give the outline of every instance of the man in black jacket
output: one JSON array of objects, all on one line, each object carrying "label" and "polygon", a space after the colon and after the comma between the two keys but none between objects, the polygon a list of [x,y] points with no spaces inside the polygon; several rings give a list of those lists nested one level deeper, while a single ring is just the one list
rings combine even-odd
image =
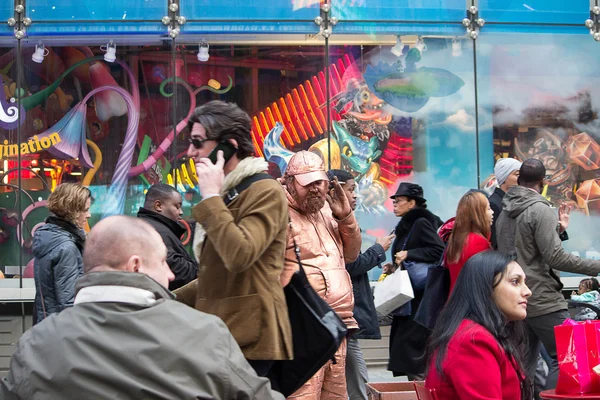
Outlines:
[{"label": "man in black jacket", "polygon": [[[346,268],[351,278],[355,302],[354,309],[354,316],[359,326],[359,331],[355,334],[348,338],[346,362],[346,384],[350,400],[367,400],[366,384],[368,380],[368,372],[358,340],[363,339],[381,339],[377,313],[374,305],[373,296],[368,275],[368,271],[382,263],[386,258],[385,253],[389,248],[395,236],[391,235],[377,238],[376,243],[361,254],[354,262],[346,264]],[[356,182],[351,174],[342,170],[329,170],[328,175],[330,182],[336,176],[350,202],[352,209],[356,210]]]},{"label": "man in black jacket", "polygon": [[175,276],[175,279],[169,283],[169,290],[174,290],[194,280],[197,276],[198,270],[198,266],[196,262],[189,254],[184,247],[180,239],[186,229],[178,222],[183,214],[182,207],[182,198],[178,191],[171,186],[162,183],[151,186],[146,195],[144,206],[140,209],[137,215],[140,218],[151,224],[161,236],[168,251],[167,259],[167,263]]}]

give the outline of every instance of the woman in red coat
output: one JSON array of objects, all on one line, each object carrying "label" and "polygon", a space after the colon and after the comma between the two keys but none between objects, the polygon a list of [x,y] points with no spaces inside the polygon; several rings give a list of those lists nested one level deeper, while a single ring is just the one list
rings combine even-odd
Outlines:
[{"label": "woman in red coat", "polygon": [[482,193],[478,191],[472,191],[464,195],[459,202],[453,229],[448,244],[445,261],[445,265],[449,269],[450,277],[450,293],[451,293],[460,272],[467,260],[477,253],[491,249],[491,245],[489,240],[491,236],[491,226],[493,219],[493,212],[486,196]]},{"label": "woman in red coat", "polygon": [[440,314],[428,347],[428,368],[425,387],[436,390],[437,397],[441,400],[515,400],[532,398],[531,386],[522,369],[523,350],[522,341],[526,336],[522,321],[526,316],[527,300],[532,293],[525,283],[525,275],[522,269],[510,256],[494,251],[485,251],[472,256],[462,270],[447,304]]}]

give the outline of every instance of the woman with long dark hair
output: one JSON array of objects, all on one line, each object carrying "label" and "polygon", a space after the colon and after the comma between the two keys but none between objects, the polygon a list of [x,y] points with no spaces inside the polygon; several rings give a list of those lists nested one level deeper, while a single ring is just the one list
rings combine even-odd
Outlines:
[{"label": "woman with long dark hair", "polygon": [[[418,184],[403,182],[392,197],[395,216],[402,217],[395,230],[396,237],[392,246],[392,255],[396,268],[404,268],[406,262],[413,262],[427,264],[439,263],[445,247],[436,230],[443,224],[440,218],[428,210],[422,187]],[[415,290],[414,299],[399,309],[392,312],[393,318],[390,336],[390,355],[388,369],[396,376],[406,375],[411,380],[422,380],[425,369],[425,351],[429,330],[414,321],[414,317],[423,297],[424,290]],[[417,268],[428,268],[425,264]]]},{"label": "woman with long dark hair", "polygon": [[453,229],[448,242],[445,259],[445,264],[449,271],[450,275],[450,292],[451,292],[462,268],[469,258],[480,252],[491,249],[490,239],[491,235],[491,227],[493,219],[493,212],[486,196],[482,193],[478,191],[470,191],[461,198],[458,205]]},{"label": "woman with long dark hair", "polygon": [[425,387],[436,390],[439,399],[496,399],[511,400],[532,398],[531,387],[523,371],[522,363],[526,337],[522,321],[527,315],[527,300],[532,293],[525,283],[525,275],[521,267],[510,256],[494,251],[485,251],[472,256],[463,267],[447,304],[440,314],[427,349],[428,368]]}]

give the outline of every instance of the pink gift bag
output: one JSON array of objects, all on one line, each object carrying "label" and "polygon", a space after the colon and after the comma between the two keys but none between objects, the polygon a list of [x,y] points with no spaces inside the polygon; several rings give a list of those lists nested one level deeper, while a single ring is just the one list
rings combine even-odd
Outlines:
[{"label": "pink gift bag", "polygon": [[598,353],[600,338],[600,321],[587,321],[579,323],[568,318],[563,324],[555,327],[555,336],[559,369],[558,383],[556,389],[556,394],[579,394],[600,393],[600,377],[591,370],[600,363]]}]

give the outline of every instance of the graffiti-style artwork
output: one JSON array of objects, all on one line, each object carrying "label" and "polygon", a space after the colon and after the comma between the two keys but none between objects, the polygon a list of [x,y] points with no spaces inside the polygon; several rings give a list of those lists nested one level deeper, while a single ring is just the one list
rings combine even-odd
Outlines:
[{"label": "graffiti-style artwork", "polygon": [[[523,110],[524,118],[516,125],[499,127],[503,141],[497,141],[496,153],[502,155],[510,155],[522,160],[533,158],[542,161],[546,169],[545,188],[544,195],[556,205],[566,202],[587,215],[600,215],[600,208],[596,205],[598,178],[600,174],[600,131],[595,128],[596,114],[593,110],[590,93],[585,90],[575,96],[563,99],[555,98],[548,105],[532,107]],[[504,108],[498,108],[494,117],[501,120],[511,110]]]},{"label": "graffiti-style artwork", "polygon": [[551,196],[558,195],[565,198],[569,198],[573,183],[572,165],[569,161],[566,150],[561,139],[548,130],[540,128],[536,130],[534,138],[527,141],[523,139],[515,138],[515,153],[518,159],[523,160],[530,158],[541,160],[546,168],[546,183],[549,187],[549,191],[547,194]]},{"label": "graffiti-style artwork", "polygon": [[[307,118],[306,122],[315,121],[310,126],[320,133],[321,139],[310,145],[309,150],[321,156],[329,168],[345,170],[353,175],[358,187],[357,210],[368,213],[383,214],[389,211],[383,206],[388,199],[390,190],[402,176],[407,176],[411,173],[413,121],[409,114],[423,108],[431,97],[445,97],[456,93],[464,85],[464,81],[450,72],[440,68],[420,67],[416,65],[421,58],[419,49],[410,49],[405,59],[406,65],[400,72],[394,60],[387,62],[379,61],[375,67],[369,63],[370,55],[366,54],[360,64],[347,56],[330,66],[333,92],[330,101],[331,107],[330,111],[332,132],[328,141],[318,120],[324,113],[320,111],[325,102],[320,89],[325,84],[321,80],[324,74],[320,72],[312,81],[308,81],[293,92],[312,93],[317,92],[315,99],[321,103],[316,114],[313,102],[307,96],[305,103],[281,101],[255,117],[254,134],[255,142],[259,145],[264,140],[265,158],[279,166],[280,172],[297,145],[315,134],[305,135],[307,124],[302,124],[302,114],[297,110],[309,110],[312,118]],[[363,75],[358,66],[364,62],[368,64]],[[279,121],[275,118],[265,118],[265,114],[269,116],[285,116]],[[282,128],[274,127],[277,122],[281,122]],[[264,138],[263,132],[271,130]],[[299,119],[292,118],[296,113]]]},{"label": "graffiti-style artwork", "polygon": [[327,163],[329,160],[327,154],[331,152],[331,169],[342,169],[352,174],[357,184],[358,199],[357,204],[357,209],[372,212],[384,212],[382,205],[386,201],[388,192],[387,187],[381,180],[381,168],[378,162],[383,153],[382,144],[387,143],[390,137],[388,125],[392,120],[392,116],[384,110],[385,102],[375,96],[365,83],[356,78],[351,78],[347,80],[346,89],[332,100],[334,109],[342,117],[337,121],[332,121],[333,130],[331,144],[325,138],[311,146],[308,150],[318,153]]}]

